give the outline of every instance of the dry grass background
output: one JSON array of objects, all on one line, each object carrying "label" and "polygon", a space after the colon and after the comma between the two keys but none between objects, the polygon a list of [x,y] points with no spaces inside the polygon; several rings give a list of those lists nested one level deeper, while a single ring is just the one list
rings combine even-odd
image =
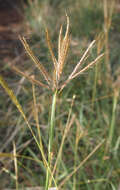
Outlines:
[{"label": "dry grass background", "polygon": [[[100,1],[79,0],[73,1],[48,1],[42,2],[37,0],[33,2],[29,0],[29,6],[25,7],[26,13],[26,19],[25,24],[27,28],[25,36],[33,52],[50,74],[51,70],[51,57],[47,45],[45,35],[45,27],[49,28],[49,32],[52,40],[52,46],[56,57],[57,41],[58,33],[62,23],[64,33],[66,25],[65,11],[69,15],[70,21],[70,42],[69,53],[67,57],[67,63],[64,69],[65,74],[61,79],[60,83],[66,79],[73,69],[85,50],[94,38],[96,41],[96,47],[91,50],[90,55],[86,61],[85,66],[103,52],[105,53],[105,59],[88,71],[68,84],[68,85],[59,96],[57,101],[55,134],[53,152],[53,162],[54,164],[62,141],[62,136],[68,119],[69,111],[70,115],[68,129],[66,138],[64,139],[63,150],[55,176],[56,181],[59,185],[63,184],[60,189],[78,189],[89,190],[93,189],[97,190],[101,189],[105,190],[114,189],[118,190],[120,177],[119,160],[120,156],[119,151],[120,138],[119,125],[119,83],[119,73],[120,75],[119,62],[120,59],[119,54],[119,19],[120,17],[118,7],[119,1],[112,1],[108,4],[108,0]],[[23,155],[17,159],[18,169],[18,181],[19,187],[29,186],[44,186],[45,176],[45,169],[41,161],[41,155],[35,144],[32,136],[27,128],[22,116],[18,112],[2,88],[0,86],[0,115],[1,119],[0,124],[0,159],[1,163],[0,178],[1,189],[9,186],[15,188],[16,179],[16,175],[14,167],[14,162],[11,156],[13,150],[13,146],[12,142],[15,141],[17,154]],[[34,132],[38,135],[36,127],[35,110],[33,100],[31,83],[26,80],[26,75],[19,76],[11,69],[16,67],[30,77],[35,76],[37,81],[44,80],[32,62],[28,57],[24,50],[23,53],[7,63],[5,69],[10,71],[12,75],[5,78],[9,86],[14,92],[22,106],[25,114]],[[42,135],[43,145],[47,155],[47,145],[48,141],[47,132],[49,115],[49,111],[51,102],[51,92],[45,88],[40,88],[39,84],[35,88],[37,106],[37,110],[39,114],[39,123]],[[94,149],[105,138],[104,144],[98,150],[65,184],[64,181]],[[76,97],[73,102],[73,93]]]}]

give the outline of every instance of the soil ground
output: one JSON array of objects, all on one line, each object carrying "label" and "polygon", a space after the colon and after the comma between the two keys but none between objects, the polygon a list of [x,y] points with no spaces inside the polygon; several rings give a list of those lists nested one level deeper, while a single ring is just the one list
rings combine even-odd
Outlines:
[{"label": "soil ground", "polygon": [[[9,57],[13,57],[12,58],[18,55],[18,50],[20,45],[19,45],[20,43],[18,39],[18,35],[21,33],[22,29],[21,25],[22,25],[24,18],[23,13],[22,6],[19,0],[11,0],[13,1],[5,0],[0,0],[0,58],[3,62],[4,60],[5,59]],[[1,67],[1,62],[0,65]]]}]

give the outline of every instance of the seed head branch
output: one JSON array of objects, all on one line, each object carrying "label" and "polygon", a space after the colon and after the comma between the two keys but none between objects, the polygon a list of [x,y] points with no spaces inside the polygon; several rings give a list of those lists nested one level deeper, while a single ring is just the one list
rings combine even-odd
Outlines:
[{"label": "seed head branch", "polygon": [[[58,43],[58,64],[60,61],[61,53],[61,49],[62,39],[62,35],[63,27],[61,26],[59,34]],[[59,69],[59,68],[58,67],[58,69]]]},{"label": "seed head branch", "polygon": [[48,46],[51,56],[54,66],[53,77],[53,88],[57,88],[57,76],[56,78],[57,74],[57,66],[58,64],[53,51],[51,42],[49,34],[48,29],[46,29],[46,37]]},{"label": "seed head branch", "polygon": [[20,75],[25,77],[25,78],[38,85],[39,86],[41,86],[49,89],[49,86],[45,84],[44,84],[41,82],[31,77],[27,74],[24,72],[23,72],[16,67],[14,66],[12,66],[12,69]]},{"label": "seed head branch", "polygon": [[68,51],[70,39],[69,38],[69,18],[66,14],[67,19],[67,23],[66,32],[64,37],[62,40],[62,27],[61,27],[59,35],[58,50],[58,73],[57,71],[58,77],[58,82],[59,80],[63,70],[64,64],[65,66],[65,61]]},{"label": "seed head branch", "polygon": [[33,61],[40,71],[47,82],[49,86],[50,84],[49,80],[50,82],[51,80],[51,78],[46,70],[42,64],[41,66],[41,63],[39,61],[34,55],[32,51],[29,46],[24,37],[20,37],[20,39],[26,51],[29,56]]},{"label": "seed head branch", "polygon": [[77,73],[73,75],[71,79],[75,78],[76,77],[82,73],[86,71],[100,60],[104,55],[104,53],[102,54],[100,54],[95,60],[90,63],[85,67],[82,69]]},{"label": "seed head branch", "polygon": [[78,63],[69,77],[70,78],[74,77],[73,76],[77,71],[83,62],[87,55],[89,51],[93,46],[95,44],[95,40],[93,40],[90,44],[85,52]]},{"label": "seed head branch", "polygon": [[56,71],[57,65],[57,61],[53,52],[52,48],[52,44],[51,43],[49,33],[47,28],[46,31],[46,37],[48,46],[52,59],[54,66],[55,71]]},{"label": "seed head branch", "polygon": [[76,72],[73,76],[69,75],[72,77],[68,77],[68,79],[62,84],[60,88],[60,93],[66,85],[73,79],[82,73],[86,71],[100,60],[104,55],[104,53],[100,55],[95,59],[95,60],[90,63],[85,67],[82,69],[77,73]]}]

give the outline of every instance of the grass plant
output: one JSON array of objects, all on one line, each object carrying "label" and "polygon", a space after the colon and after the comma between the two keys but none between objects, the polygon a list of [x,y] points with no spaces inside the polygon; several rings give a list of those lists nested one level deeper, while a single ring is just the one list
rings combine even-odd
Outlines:
[{"label": "grass plant", "polygon": [[[39,139],[41,141],[38,141],[20,105],[17,99],[12,91],[10,90],[5,82],[1,76],[0,81],[0,82],[3,87],[7,92],[21,113],[27,124],[39,148],[42,155],[43,161],[45,165],[46,169],[46,182],[45,189],[48,190],[50,186],[52,183],[51,178],[55,183],[53,176],[56,168],[57,162],[56,163],[53,172],[52,171],[52,150],[54,135],[55,119],[55,115],[57,96],[71,80],[75,78],[85,71],[87,70],[96,63],[102,58],[104,54],[99,55],[95,60],[91,62],[86,66],[80,70],[80,66],[84,63],[85,58],[86,60],[90,50],[93,46],[95,42],[95,41],[92,42],[87,49],[80,60],[66,80],[61,85],[60,83],[60,79],[62,74],[66,59],[68,51],[70,39],[69,36],[69,18],[66,14],[67,20],[67,25],[65,35],[66,36],[62,37],[62,26],[61,26],[59,34],[58,43],[58,60],[56,59],[52,49],[52,47],[48,31],[47,29],[46,32],[47,41],[49,49],[52,59],[54,67],[53,71],[52,76],[50,76],[44,67],[38,60],[34,55],[26,41],[24,37],[20,37],[20,39],[25,49],[29,56],[33,61],[43,76],[47,84],[42,83],[44,82],[39,82],[40,86],[45,87],[52,90],[53,92],[53,97],[51,111],[50,117],[49,132],[48,154],[48,161],[46,160],[43,148],[42,143],[38,121],[38,119],[36,109],[36,103],[34,87],[33,85],[33,96],[35,109],[36,121],[38,131]],[[100,145],[101,147],[101,143],[91,152],[86,158],[78,167],[76,167],[69,177],[71,177],[76,170],[81,167],[84,162],[97,150]],[[63,136],[63,139],[61,144],[60,153],[57,155],[60,156],[62,149],[61,151],[64,142],[65,136]],[[18,71],[18,73],[23,74],[24,77],[29,78],[31,78],[30,77],[20,71]],[[15,158],[16,177],[17,175],[16,159]],[[35,82],[34,78],[32,77],[30,81]],[[18,184],[16,180],[16,186],[18,190]],[[15,144],[14,147],[14,155],[16,158],[15,154]],[[62,184],[61,182],[60,189],[63,183],[65,183],[64,180]],[[65,134],[66,136],[66,131],[67,129],[66,127]],[[56,187],[57,189],[57,185],[55,182]]]},{"label": "grass plant", "polygon": [[[11,68],[23,78],[18,76],[14,79],[0,76],[0,83],[7,93],[21,114],[20,117],[7,96],[0,87],[1,98],[0,99],[0,113],[2,120],[0,121],[1,131],[0,135],[1,139],[0,156],[0,160],[3,165],[0,171],[0,185],[4,184],[3,188],[8,185],[12,188],[24,189],[25,187],[34,188],[38,186],[43,189],[50,189],[50,187],[55,189],[84,190],[111,190],[118,190],[120,173],[119,166],[119,157],[120,135],[118,127],[120,123],[119,118],[119,67],[117,67],[119,60],[118,44],[119,40],[115,40],[119,37],[119,16],[117,16],[118,21],[115,24],[115,11],[116,1],[112,1],[109,4],[108,1],[91,0],[61,1],[52,1],[46,0],[45,3],[39,0],[30,1],[27,9],[29,18],[30,26],[29,30],[32,34],[29,40],[24,37],[20,36],[20,39],[25,49],[25,52],[30,60],[26,59],[26,55],[19,56],[19,63],[9,63],[9,68]],[[64,25],[60,27],[59,36],[58,33],[59,27],[64,19],[63,14],[66,9],[70,17],[71,24],[69,24],[69,18],[66,14],[67,22],[67,26]],[[44,36],[43,29],[47,22],[47,24],[51,32],[49,33],[47,28]],[[95,64],[102,59],[102,64]],[[100,52],[104,51],[105,55]],[[76,66],[73,62],[77,62]],[[31,82],[27,84],[27,80]],[[72,38],[70,36],[71,32]]]}]

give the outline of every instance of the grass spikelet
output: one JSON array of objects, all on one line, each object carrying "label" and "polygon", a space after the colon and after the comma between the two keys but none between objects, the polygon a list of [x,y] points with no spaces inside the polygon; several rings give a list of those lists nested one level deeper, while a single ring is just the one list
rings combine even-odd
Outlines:
[{"label": "grass spikelet", "polygon": [[20,37],[20,39],[26,51],[29,56],[33,61],[42,74],[45,80],[47,81],[48,85],[50,85],[51,78],[46,70],[42,64],[41,66],[41,63],[39,61],[34,55],[27,42],[25,38],[24,37]]},{"label": "grass spikelet", "polygon": [[62,39],[62,35],[63,27],[61,26],[59,34],[58,43],[58,62],[60,62],[61,48]]},{"label": "grass spikelet", "polygon": [[20,75],[23,76],[30,81],[35,84],[39,86],[41,86],[49,89],[49,86],[39,81],[34,78],[30,77],[29,75],[24,72],[23,72],[16,67],[14,66],[12,66],[12,69]]},{"label": "grass spikelet", "polygon": [[78,72],[73,75],[71,79],[75,78],[76,77],[85,71],[86,71],[96,63],[104,56],[104,52],[103,54],[99,55],[95,60],[90,63],[85,67]]},{"label": "grass spikelet", "polygon": [[57,61],[53,52],[52,45],[51,43],[49,33],[47,28],[46,30],[46,37],[48,46],[52,59],[54,66],[55,71],[56,71],[57,65]]},{"label": "grass spikelet", "polygon": [[69,79],[72,79],[72,77],[78,70],[85,59],[90,50],[93,46],[95,44],[95,40],[93,40],[90,44],[85,52],[78,63],[75,67],[73,71],[69,77]]},{"label": "grass spikelet", "polygon": [[69,18],[66,14],[67,19],[67,23],[66,32],[64,37],[62,40],[62,27],[61,27],[59,35],[58,48],[58,80],[59,80],[63,70],[63,67],[65,63],[65,61],[67,54],[69,46],[70,39],[69,38]]},{"label": "grass spikelet", "polygon": [[48,29],[46,29],[46,37],[48,46],[51,56],[54,66],[53,77],[53,88],[57,88],[57,77],[56,79],[57,73],[57,66],[58,64],[53,51],[51,42],[49,34]]}]

